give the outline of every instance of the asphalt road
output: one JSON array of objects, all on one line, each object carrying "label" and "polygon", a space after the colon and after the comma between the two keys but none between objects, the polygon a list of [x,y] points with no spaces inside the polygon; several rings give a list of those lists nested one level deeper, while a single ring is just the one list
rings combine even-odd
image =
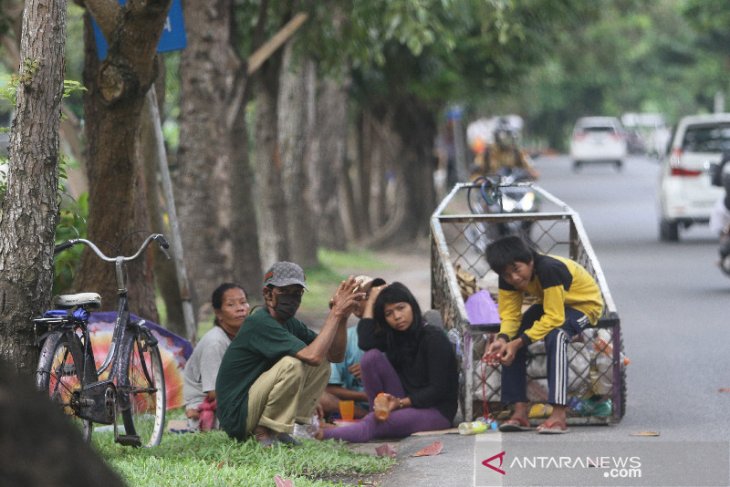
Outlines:
[{"label": "asphalt road", "polygon": [[[729,306],[730,280],[716,268],[717,240],[706,227],[694,227],[681,232],[679,243],[659,243],[656,206],[657,162],[640,156],[627,160],[621,173],[608,165],[587,166],[575,174],[566,157],[552,157],[535,160],[541,175],[539,184],[578,212],[594,249],[619,312],[626,355],[632,360],[627,370],[628,399],[626,415],[619,424],[610,426],[573,426],[567,435],[538,435],[533,432],[513,434],[491,432],[471,438],[451,434],[434,437],[411,437],[398,443],[400,465],[380,483],[384,486],[559,485],[649,485],[653,486],[730,485],[730,391],[730,355],[725,348],[730,342]],[[434,441],[442,441],[444,448],[439,456],[417,458],[409,455]],[[658,436],[636,436],[645,432],[655,432]]]}]

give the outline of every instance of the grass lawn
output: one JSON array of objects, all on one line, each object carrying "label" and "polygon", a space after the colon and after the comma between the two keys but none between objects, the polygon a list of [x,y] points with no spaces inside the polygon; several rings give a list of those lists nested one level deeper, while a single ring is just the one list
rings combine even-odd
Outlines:
[{"label": "grass lawn", "polygon": [[239,442],[232,440],[222,431],[205,433],[175,434],[166,432],[159,447],[145,449],[126,447],[114,444],[112,432],[94,433],[94,445],[104,458],[122,477],[131,486],[168,486],[172,487],[203,486],[273,486],[276,475],[293,481],[296,487],[311,486],[370,485],[373,478],[386,471],[395,463],[393,459],[352,452],[343,444],[331,440],[322,442],[314,440],[304,440],[302,445],[297,447],[275,446],[271,448],[263,448],[254,440]]}]

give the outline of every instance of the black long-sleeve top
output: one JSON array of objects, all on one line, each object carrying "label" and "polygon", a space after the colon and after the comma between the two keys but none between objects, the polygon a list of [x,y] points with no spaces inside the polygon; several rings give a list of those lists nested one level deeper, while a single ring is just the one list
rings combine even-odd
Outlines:
[{"label": "black long-sleeve top", "polygon": [[391,329],[380,330],[372,318],[362,318],[358,324],[358,345],[363,350],[378,349],[385,353],[398,375],[406,393],[414,407],[419,408],[436,407],[449,421],[453,421],[457,409],[458,391],[458,381],[457,360],[452,346],[442,329],[425,323],[419,327],[410,329],[404,332],[397,332]]}]

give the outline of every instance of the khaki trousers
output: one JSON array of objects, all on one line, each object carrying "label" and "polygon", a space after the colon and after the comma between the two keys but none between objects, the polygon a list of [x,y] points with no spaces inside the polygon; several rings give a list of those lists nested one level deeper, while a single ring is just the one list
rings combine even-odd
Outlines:
[{"label": "khaki trousers", "polygon": [[295,357],[287,356],[279,360],[272,368],[265,372],[254,382],[249,391],[246,431],[250,435],[258,424],[279,433],[292,433],[295,421],[301,424],[309,423],[318,399],[328,383],[330,372],[330,364],[326,359],[318,366],[309,366]]}]

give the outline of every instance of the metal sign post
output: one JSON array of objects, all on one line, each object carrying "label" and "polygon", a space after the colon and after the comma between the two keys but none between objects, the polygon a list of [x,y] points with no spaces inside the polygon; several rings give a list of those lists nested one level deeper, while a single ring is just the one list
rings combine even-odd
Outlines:
[{"label": "metal sign post", "polygon": [[157,150],[157,158],[163,191],[167,204],[171,233],[171,240],[179,290],[181,297],[186,334],[186,338],[194,344],[196,336],[196,326],[188,278],[183,255],[183,248],[170,175],[162,131],[155,86],[153,84],[147,94],[146,102],[154,131]]}]

